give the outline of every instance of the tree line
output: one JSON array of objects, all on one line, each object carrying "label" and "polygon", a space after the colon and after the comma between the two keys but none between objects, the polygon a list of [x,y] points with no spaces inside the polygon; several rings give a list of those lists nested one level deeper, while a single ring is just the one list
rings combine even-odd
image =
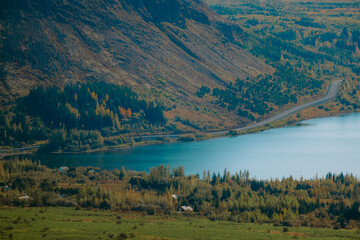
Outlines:
[{"label": "tree line", "polygon": [[145,120],[151,124],[164,124],[166,120],[163,114],[162,107],[151,102],[139,99],[137,94],[129,87],[125,86],[120,86],[103,82],[95,82],[93,83],[78,83],[65,86],[63,90],[55,86],[45,89],[41,86],[31,90],[29,95],[20,100],[19,108],[23,111],[32,116],[39,116],[46,125],[56,128],[79,129],[93,130],[110,127],[120,129],[122,123],[135,117],[139,121]]},{"label": "tree line", "polygon": [[[124,86],[120,86],[103,82],[83,83],[76,83],[67,85],[62,89],[56,86],[45,88],[41,86],[32,89],[27,96],[19,99],[15,106],[8,110],[0,112],[0,143],[4,145],[14,145],[26,142],[32,142],[36,140],[55,139],[60,131],[63,136],[71,136],[86,141],[86,135],[97,135],[104,132],[122,132],[129,128],[134,129],[153,126],[156,127],[165,125],[167,121],[163,113],[164,109],[161,104],[141,99],[130,87]],[[94,138],[97,143],[102,144],[99,137]]]},{"label": "tree line", "polygon": [[[259,180],[251,177],[249,171],[242,171],[232,174],[225,170],[223,174],[204,171],[201,177],[197,175],[186,175],[183,167],[171,168],[162,165],[152,168],[149,173],[143,172],[128,171],[124,169],[108,171],[90,167],[71,167],[62,171],[48,168],[28,159],[21,160],[4,160],[0,162],[0,184],[4,186],[0,194],[0,204],[11,206],[65,206],[77,208],[96,208],[112,210],[139,211],[148,214],[175,214],[183,206],[191,206],[194,210],[193,214],[208,217],[211,221],[222,220],[241,222],[269,223],[286,226],[331,227],[336,229],[343,228],[360,228],[360,180],[350,174],[336,174],[328,173],[325,177],[308,179],[295,179],[291,177],[281,179]],[[18,198],[25,194],[31,198],[27,202]]]}]

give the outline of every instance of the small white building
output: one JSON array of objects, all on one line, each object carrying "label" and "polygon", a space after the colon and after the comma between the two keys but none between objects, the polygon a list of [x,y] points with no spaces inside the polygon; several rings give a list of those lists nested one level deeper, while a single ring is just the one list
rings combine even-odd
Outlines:
[{"label": "small white building", "polygon": [[25,194],[23,196],[19,197],[19,200],[28,201],[32,200],[34,199],[29,196]]},{"label": "small white building", "polygon": [[63,166],[59,168],[59,171],[62,171],[60,172],[65,171],[69,169],[67,166]]},{"label": "small white building", "polygon": [[184,212],[192,212],[193,210],[193,208],[189,206],[181,206],[181,211]]}]

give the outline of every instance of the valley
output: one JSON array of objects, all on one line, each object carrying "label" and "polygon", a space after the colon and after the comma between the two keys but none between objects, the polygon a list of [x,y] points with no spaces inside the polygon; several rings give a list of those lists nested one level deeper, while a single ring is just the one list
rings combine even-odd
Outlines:
[{"label": "valley", "polygon": [[[290,123],[313,117],[331,115],[357,111],[358,105],[356,64],[351,69],[348,61],[356,63],[358,57],[356,21],[351,22],[347,36],[334,21],[348,16],[341,16],[343,8],[333,9],[331,16],[328,4],[320,5],[324,10],[313,13],[318,3],[308,4],[301,8],[303,17],[292,11],[281,12],[282,8],[299,8],[285,1],[281,4],[271,1],[249,4],[245,1],[207,2],[213,10],[203,3],[190,1],[158,1],[158,6],[150,2],[115,1],[112,5],[101,2],[88,2],[103,11],[86,8],[84,3],[72,4],[53,0],[38,8],[43,2],[39,0],[28,3],[18,0],[18,3],[6,1],[0,6],[4,16],[1,23],[3,31],[2,48],[2,85],[1,102],[2,126],[0,130],[2,137],[24,122],[13,114],[17,99],[27,95],[30,89],[37,86],[47,87],[55,85],[61,89],[71,84],[102,81],[112,84],[131,87],[139,96],[162,107],[167,123],[163,127],[155,126],[143,129],[134,123],[129,122],[138,135],[191,134],[201,135],[205,133],[254,125],[254,123],[271,117],[294,106],[309,102],[325,94],[325,90],[331,81],[338,78],[344,79],[339,96],[319,109],[305,111],[289,118]],[[99,127],[104,138],[108,133],[117,134],[129,125],[111,129]],[[328,34],[326,28],[340,31],[327,42],[322,38]],[[316,21],[309,27],[300,21],[302,19]],[[306,40],[312,36],[319,39],[316,45]],[[20,146],[22,141],[12,137],[14,146]],[[318,24],[314,17],[322,17],[322,25]],[[280,30],[292,26],[292,33]],[[74,111],[82,111],[75,106],[70,105]],[[326,43],[334,54],[325,49]],[[355,12],[349,19],[357,19]],[[163,13],[157,12],[155,8],[161,8]],[[32,49],[43,49],[33,53]],[[341,56],[340,63],[335,56]],[[33,30],[37,31],[37,35],[32,35]],[[174,11],[167,16],[166,11]],[[23,23],[22,30],[17,29]],[[280,12],[285,17],[279,18]],[[121,115],[120,111],[113,114]],[[346,40],[345,45],[339,45]]]},{"label": "valley", "polygon": [[360,233],[360,137],[360,0],[68,0],[1,0],[0,5],[0,239],[292,239],[359,239]]}]

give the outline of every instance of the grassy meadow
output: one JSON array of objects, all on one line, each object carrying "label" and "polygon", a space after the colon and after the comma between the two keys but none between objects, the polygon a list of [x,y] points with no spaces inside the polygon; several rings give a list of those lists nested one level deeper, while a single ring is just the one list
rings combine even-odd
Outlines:
[{"label": "grassy meadow", "polygon": [[326,239],[360,239],[360,232],[357,230],[340,230],[297,227],[279,227],[267,224],[241,223],[237,223],[225,221],[211,221],[207,219],[194,216],[185,216],[181,214],[169,216],[149,216],[144,213],[91,210],[87,210],[61,207],[35,208],[0,207],[0,239],[100,239],[210,239]]}]

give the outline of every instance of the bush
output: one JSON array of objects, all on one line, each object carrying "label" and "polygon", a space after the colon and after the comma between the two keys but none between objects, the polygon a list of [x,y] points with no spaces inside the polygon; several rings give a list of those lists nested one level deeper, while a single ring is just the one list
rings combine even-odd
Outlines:
[{"label": "bush", "polygon": [[114,239],[119,240],[127,239],[128,237],[129,236],[125,233],[121,233]]},{"label": "bush", "polygon": [[178,139],[178,141],[183,142],[188,142],[195,141],[195,137],[192,135],[186,135],[184,136],[180,136]]}]

